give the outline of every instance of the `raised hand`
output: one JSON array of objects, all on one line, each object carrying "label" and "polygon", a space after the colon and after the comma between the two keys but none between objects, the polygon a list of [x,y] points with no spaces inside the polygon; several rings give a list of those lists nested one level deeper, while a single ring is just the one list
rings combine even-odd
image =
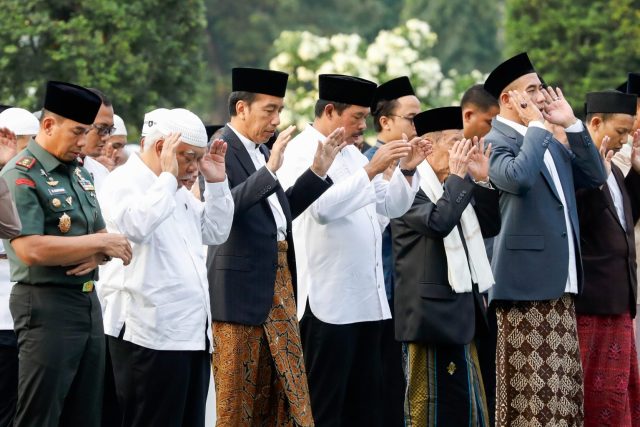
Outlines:
[{"label": "raised hand", "polygon": [[465,178],[468,171],[468,167],[470,159],[478,148],[472,145],[472,139],[463,139],[455,142],[453,146],[449,151],[449,173],[456,175],[462,178]]},{"label": "raised hand", "polygon": [[405,140],[398,140],[396,141],[392,141],[385,144],[379,148],[370,161],[364,168],[368,175],[370,180],[379,174],[384,172],[388,168],[392,162],[399,160],[411,154],[412,148],[410,144]]},{"label": "raised hand", "polygon": [[12,158],[17,154],[17,138],[15,134],[7,128],[0,128],[0,166],[4,165]]},{"label": "raised hand", "polygon": [[273,173],[274,173],[281,167],[284,160],[284,152],[289,142],[292,138],[293,133],[297,126],[292,125],[286,129],[279,134],[277,138],[272,147],[270,157],[266,165],[267,168]]},{"label": "raised hand", "polygon": [[530,97],[519,91],[511,90],[513,91],[507,91],[511,100],[511,104],[525,126],[528,126],[531,121],[543,121],[543,114],[537,107]]},{"label": "raised hand", "polygon": [[202,157],[198,162],[200,171],[204,177],[206,182],[212,183],[224,181],[226,176],[225,161],[225,157],[227,149],[227,143],[220,139],[215,139],[211,145],[209,152]]},{"label": "raised hand", "polygon": [[550,85],[546,88],[540,89],[545,98],[545,105],[542,112],[544,119],[554,124],[567,128],[575,123],[577,120],[570,105],[564,97],[560,88],[553,89]]},{"label": "raised hand", "polygon": [[318,144],[311,169],[316,175],[323,177],[326,175],[336,156],[347,144],[345,137],[344,128],[341,127],[336,129],[326,138],[324,142],[318,141]]},{"label": "raised hand", "polygon": [[478,139],[477,135],[472,141],[472,146],[477,149],[470,155],[468,165],[468,172],[475,181],[486,182],[489,178],[489,161],[491,150],[491,144],[488,144],[485,150],[484,138]]},{"label": "raised hand", "polygon": [[171,133],[162,141],[162,149],[160,155],[160,164],[162,172],[168,172],[177,177],[179,172],[177,158],[176,154],[177,148],[180,142],[181,133]]},{"label": "raised hand", "polygon": [[[605,135],[601,143],[599,151],[602,159],[604,163],[605,169],[607,173],[607,177],[611,172],[611,161],[615,153],[613,150],[607,150],[607,147],[610,140],[609,136]],[[631,157],[633,158],[633,152]],[[633,159],[632,163],[633,165]],[[635,144],[635,139],[634,142]]]},{"label": "raised hand", "polygon": [[[407,156],[401,159],[400,160],[400,168],[406,170],[414,170],[432,151],[432,142],[426,139],[419,137],[414,137],[409,143],[411,147],[411,153]],[[402,136],[404,141],[408,140],[407,137],[403,132]]]}]

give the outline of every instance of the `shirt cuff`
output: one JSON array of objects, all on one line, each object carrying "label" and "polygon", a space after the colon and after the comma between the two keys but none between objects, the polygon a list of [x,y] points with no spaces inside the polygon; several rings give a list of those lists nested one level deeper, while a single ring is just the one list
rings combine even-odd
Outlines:
[{"label": "shirt cuff", "polygon": [[321,176],[316,173],[310,168],[311,171],[319,178],[323,180],[326,180],[327,176],[326,174],[323,176]]},{"label": "shirt cuff", "polygon": [[223,197],[229,193],[229,189],[228,180],[225,175],[225,180],[221,182],[217,182],[211,183],[205,181],[205,197]]},{"label": "shirt cuff", "polygon": [[278,179],[277,175],[269,170],[269,169],[265,164],[265,169],[269,172],[274,179],[275,180],[277,181]]},{"label": "shirt cuff", "polygon": [[543,129],[547,130],[546,129],[543,124],[543,123],[537,120],[534,120],[529,122],[528,127],[535,127]]},{"label": "shirt cuff", "polygon": [[583,131],[584,130],[584,126],[582,122],[578,118],[575,123],[565,129],[565,132],[575,133],[579,133]]}]

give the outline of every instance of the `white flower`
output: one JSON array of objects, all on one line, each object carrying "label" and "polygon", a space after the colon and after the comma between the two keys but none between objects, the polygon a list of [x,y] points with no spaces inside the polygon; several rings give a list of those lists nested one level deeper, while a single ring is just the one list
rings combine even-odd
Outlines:
[{"label": "white flower", "polygon": [[297,79],[301,82],[312,82],[314,81],[316,77],[315,72],[303,66],[299,66],[301,67],[297,67],[296,72]]},{"label": "white flower", "polygon": [[291,68],[293,57],[287,52],[281,52],[274,58],[270,61],[269,66],[272,70],[285,71]]}]

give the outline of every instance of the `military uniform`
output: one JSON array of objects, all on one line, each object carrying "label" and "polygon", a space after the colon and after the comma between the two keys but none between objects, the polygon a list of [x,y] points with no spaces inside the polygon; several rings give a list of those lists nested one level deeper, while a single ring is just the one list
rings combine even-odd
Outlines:
[{"label": "military uniform", "polygon": [[[17,283],[11,291],[10,308],[18,340],[20,364],[19,368],[20,384],[15,426],[90,426],[99,425],[104,373],[104,341],[101,308],[93,286],[98,274],[98,270],[82,276],[69,276],[65,273],[74,266],[26,266],[16,255],[11,245],[4,242],[11,267],[11,279]],[[21,235],[78,236],[96,233],[105,227],[89,173],[75,162],[63,163],[32,140],[25,149],[0,174],[6,180],[13,197],[22,222]]]}]

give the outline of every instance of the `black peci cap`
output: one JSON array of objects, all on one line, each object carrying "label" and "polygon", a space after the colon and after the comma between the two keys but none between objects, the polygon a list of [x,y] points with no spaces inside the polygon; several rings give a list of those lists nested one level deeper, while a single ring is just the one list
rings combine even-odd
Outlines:
[{"label": "black peci cap", "polygon": [[536,72],[526,52],[517,55],[505,61],[496,67],[488,76],[484,84],[485,89],[496,98],[499,98],[504,88],[521,76]]},{"label": "black peci cap", "polygon": [[627,94],[612,90],[607,91],[591,92],[586,95],[585,110],[586,114],[601,113],[611,113],[635,115],[636,113],[636,106],[637,96],[634,94]]},{"label": "black peci cap", "polygon": [[414,117],[414,123],[417,135],[421,136],[428,133],[446,130],[458,130],[463,129],[462,111],[461,107],[453,106],[445,107],[437,108],[425,111],[418,114]]},{"label": "black peci cap", "polygon": [[334,74],[323,74],[319,76],[319,100],[330,101],[352,105],[356,105],[364,107],[370,107],[377,85],[373,82],[356,77]]},{"label": "black peci cap", "polygon": [[288,78],[288,74],[283,72],[277,71],[253,68],[232,68],[232,92],[241,91],[253,93],[264,94],[282,98],[285,96]]},{"label": "black peci cap", "polygon": [[55,81],[49,81],[47,84],[44,105],[44,109],[71,120],[87,125],[93,124],[102,103],[100,97],[83,87],[70,83]]},{"label": "black peci cap", "polygon": [[380,101],[388,101],[397,99],[404,96],[415,95],[415,92],[408,77],[404,76],[390,80],[378,86],[374,93],[374,96],[371,105],[371,109],[372,113],[376,109],[377,105]]}]

